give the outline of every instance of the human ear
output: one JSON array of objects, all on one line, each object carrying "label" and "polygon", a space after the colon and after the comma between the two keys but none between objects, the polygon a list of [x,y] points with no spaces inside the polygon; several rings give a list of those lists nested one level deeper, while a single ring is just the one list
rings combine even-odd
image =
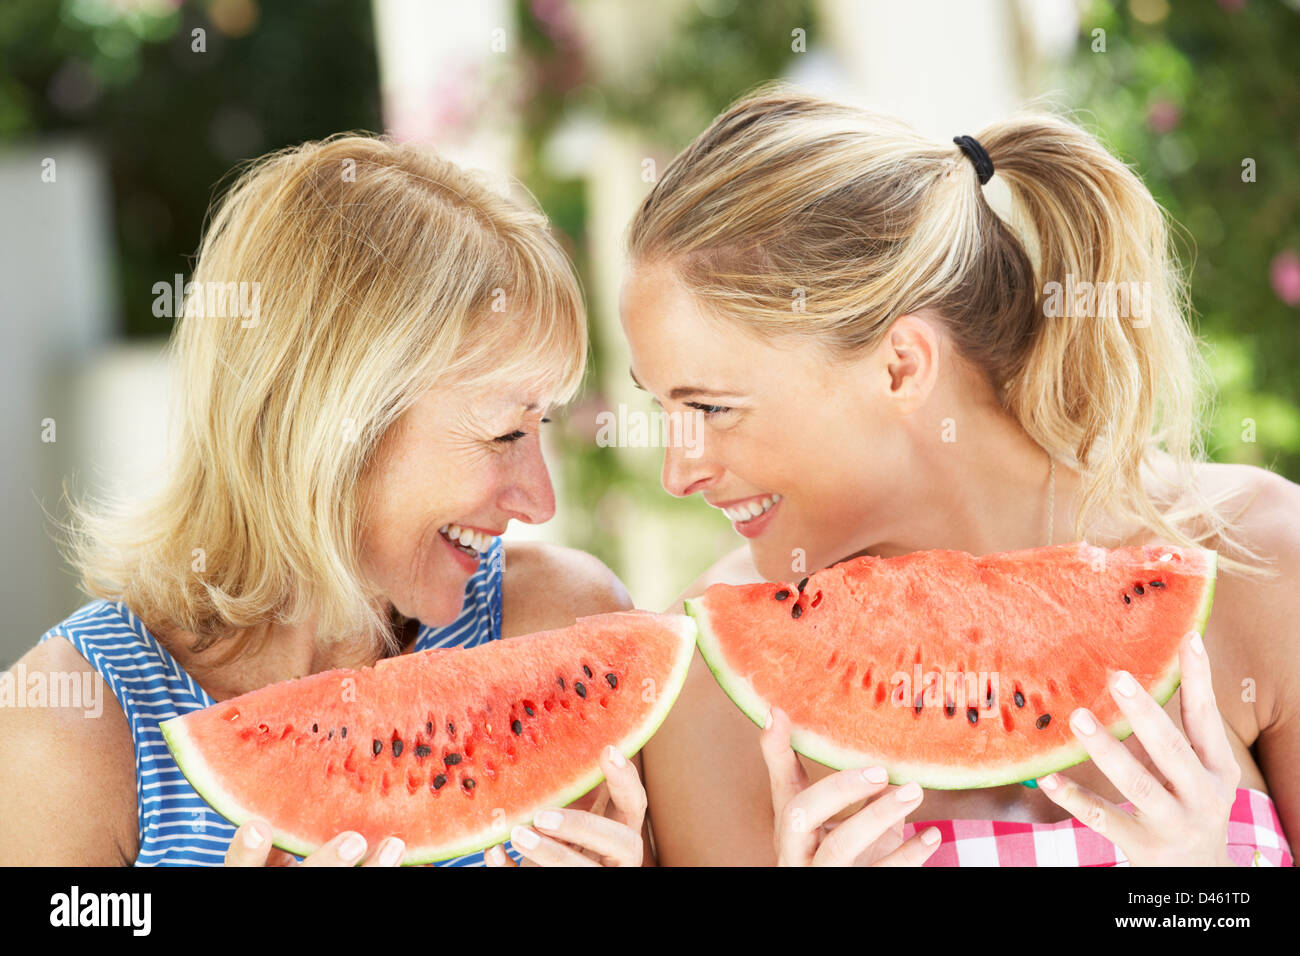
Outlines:
[{"label": "human ear", "polygon": [[881,357],[888,375],[888,398],[898,403],[901,411],[910,412],[921,406],[932,391],[937,377],[940,341],[936,327],[932,321],[919,315],[909,314],[897,318],[887,332],[881,346]]}]

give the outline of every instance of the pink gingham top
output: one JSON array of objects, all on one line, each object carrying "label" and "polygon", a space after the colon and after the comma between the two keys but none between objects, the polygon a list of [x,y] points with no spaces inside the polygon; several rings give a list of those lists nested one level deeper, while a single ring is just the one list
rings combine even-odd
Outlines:
[{"label": "pink gingham top", "polygon": [[[904,824],[904,839],[935,825],[941,834],[941,845],[926,861],[923,866],[1130,866],[1126,856],[1110,841],[1072,818],[1055,823],[1028,823],[980,820],[919,821]],[[1270,796],[1255,789],[1238,788],[1229,819],[1227,834],[1229,859],[1238,866],[1293,866],[1295,862]],[[1131,803],[1122,803],[1119,807],[1131,810]]]}]

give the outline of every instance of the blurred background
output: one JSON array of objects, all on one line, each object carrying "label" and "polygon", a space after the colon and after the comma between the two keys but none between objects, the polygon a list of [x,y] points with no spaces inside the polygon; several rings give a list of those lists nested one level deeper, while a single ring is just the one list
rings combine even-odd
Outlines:
[{"label": "blurred background", "polygon": [[66,495],[128,493],[145,486],[162,465],[168,376],[162,350],[172,320],[153,315],[153,284],[188,275],[207,207],[233,165],[273,149],[343,130],[381,130],[429,142],[455,161],[518,177],[547,211],[583,276],[594,342],[585,391],[548,432],[548,455],[560,500],[559,515],[545,526],[510,531],[590,550],[619,572],[639,606],[662,610],[709,564],[741,543],[724,517],[697,500],[673,500],[658,485],[662,449],[598,447],[595,415],[620,403],[650,413],[648,398],[632,387],[616,314],[624,228],[655,174],[731,100],[764,80],[783,77],[821,92],[897,113],[937,140],[971,132],[1038,96],[1071,110],[1135,169],[1183,227],[1178,240],[1191,275],[1197,325],[1220,390],[1206,445],[1217,460],[1257,464],[1300,481],[1300,95],[1295,54],[1300,45],[1300,0],[964,0],[760,0],[480,0],[470,3],[436,0],[5,0],[0,7],[0,338],[0,595],[7,624],[0,641],[1,668],[84,601],[51,538]]}]

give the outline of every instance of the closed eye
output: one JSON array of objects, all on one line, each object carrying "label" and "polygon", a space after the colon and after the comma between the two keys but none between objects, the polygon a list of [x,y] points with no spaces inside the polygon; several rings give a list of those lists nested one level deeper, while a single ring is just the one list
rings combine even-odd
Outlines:
[{"label": "closed eye", "polygon": [[723,414],[732,410],[729,406],[710,405],[694,402],[683,403],[688,407],[702,411],[706,417]]},{"label": "closed eye", "polygon": [[[515,442],[529,434],[526,431],[518,429],[505,435],[499,436],[493,439],[494,442],[503,444]],[[547,418],[542,418],[539,420],[541,424],[551,423],[551,419]]]}]

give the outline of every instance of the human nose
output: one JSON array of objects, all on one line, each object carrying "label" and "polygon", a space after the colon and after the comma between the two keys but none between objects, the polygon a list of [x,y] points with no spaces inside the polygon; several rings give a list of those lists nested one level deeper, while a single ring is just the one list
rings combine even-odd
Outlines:
[{"label": "human nose", "polygon": [[708,456],[703,448],[688,449],[670,442],[665,449],[661,478],[662,485],[669,494],[678,497],[686,497],[713,484],[721,470]]},{"label": "human nose", "polygon": [[551,519],[556,512],[555,495],[548,469],[538,442],[533,442],[518,470],[513,474],[500,502],[501,507],[514,518],[529,524],[541,524]]}]

